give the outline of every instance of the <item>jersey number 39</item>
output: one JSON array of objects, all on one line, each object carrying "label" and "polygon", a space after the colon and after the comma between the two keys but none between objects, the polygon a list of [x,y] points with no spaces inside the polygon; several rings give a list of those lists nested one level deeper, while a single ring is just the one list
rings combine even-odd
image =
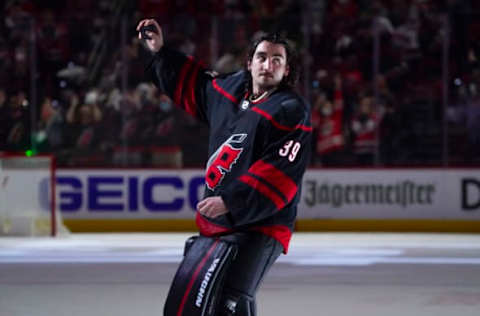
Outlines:
[{"label": "jersey number 39", "polygon": [[294,161],[302,145],[298,142],[294,142],[293,140],[288,140],[284,145],[279,151],[279,155],[283,157],[287,157],[290,162]]}]

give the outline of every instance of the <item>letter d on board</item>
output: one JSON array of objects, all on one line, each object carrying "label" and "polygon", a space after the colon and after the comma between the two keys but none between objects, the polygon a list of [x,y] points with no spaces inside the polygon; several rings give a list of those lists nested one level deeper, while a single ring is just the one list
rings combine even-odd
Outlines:
[{"label": "letter d on board", "polygon": [[[474,209],[480,208],[480,183],[477,179],[469,178],[465,178],[467,179],[462,179],[462,185],[461,189],[462,193],[462,210],[469,211],[476,210]],[[476,193],[477,198],[476,201],[472,201],[472,195],[475,189],[476,187],[477,195]]]}]

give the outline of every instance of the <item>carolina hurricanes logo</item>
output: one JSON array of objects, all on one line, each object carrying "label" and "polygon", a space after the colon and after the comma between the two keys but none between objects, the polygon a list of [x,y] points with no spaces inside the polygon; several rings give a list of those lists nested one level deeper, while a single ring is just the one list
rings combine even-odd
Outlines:
[{"label": "carolina hurricanes logo", "polygon": [[231,171],[232,166],[236,163],[239,157],[243,150],[243,148],[237,148],[232,145],[235,144],[239,144],[243,142],[247,136],[247,134],[234,134],[225,141],[208,160],[206,172],[206,183],[208,188],[212,190],[221,182],[227,172]]}]

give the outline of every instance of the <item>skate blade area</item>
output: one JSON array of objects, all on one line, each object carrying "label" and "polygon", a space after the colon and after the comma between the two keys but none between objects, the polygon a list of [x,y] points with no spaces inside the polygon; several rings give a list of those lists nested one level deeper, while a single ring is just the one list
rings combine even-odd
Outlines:
[{"label": "skate blade area", "polygon": [[[280,257],[265,279],[257,295],[258,315],[292,316],[345,315],[391,316],[402,315],[446,315],[478,316],[480,309],[480,234],[415,234],[363,233],[295,233],[291,243],[288,255]],[[0,316],[93,316],[162,315],[164,301],[182,254],[184,241],[194,233],[159,234],[75,234],[54,238],[42,237],[0,238]]]}]

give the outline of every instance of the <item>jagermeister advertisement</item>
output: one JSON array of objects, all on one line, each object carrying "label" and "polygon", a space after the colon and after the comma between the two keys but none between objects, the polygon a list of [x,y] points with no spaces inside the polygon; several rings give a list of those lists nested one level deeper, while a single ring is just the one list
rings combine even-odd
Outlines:
[{"label": "jagermeister advertisement", "polygon": [[335,169],[328,170],[314,169],[309,171],[305,174],[302,190],[302,198],[299,208],[299,214],[301,218],[393,218],[470,219],[480,219],[480,170],[452,169]]}]

